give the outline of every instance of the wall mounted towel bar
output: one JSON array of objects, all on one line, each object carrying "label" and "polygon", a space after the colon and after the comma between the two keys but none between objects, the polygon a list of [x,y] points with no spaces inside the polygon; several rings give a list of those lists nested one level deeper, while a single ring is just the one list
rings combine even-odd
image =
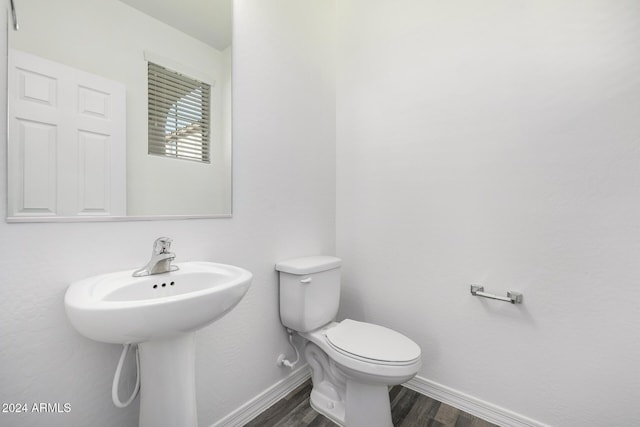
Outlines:
[{"label": "wall mounted towel bar", "polygon": [[523,294],[519,292],[511,291],[507,291],[507,297],[503,297],[488,293],[484,292],[484,287],[476,285],[471,285],[470,290],[472,295],[502,301],[509,302],[513,304],[521,304],[523,300]]}]

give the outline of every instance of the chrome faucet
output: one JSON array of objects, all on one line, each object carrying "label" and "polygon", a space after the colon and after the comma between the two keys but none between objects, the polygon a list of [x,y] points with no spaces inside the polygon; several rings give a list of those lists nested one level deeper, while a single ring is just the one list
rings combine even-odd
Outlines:
[{"label": "chrome faucet", "polygon": [[165,237],[157,238],[154,243],[151,258],[147,264],[133,273],[133,277],[138,277],[164,273],[172,271],[178,270],[178,266],[172,266],[171,261],[175,259],[175,254],[170,251],[172,239]]}]

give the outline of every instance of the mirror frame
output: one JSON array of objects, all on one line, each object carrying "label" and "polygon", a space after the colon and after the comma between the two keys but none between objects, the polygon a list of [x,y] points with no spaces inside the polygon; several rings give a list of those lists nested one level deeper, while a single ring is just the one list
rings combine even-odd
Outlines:
[{"label": "mirror frame", "polygon": [[5,223],[69,223],[102,222],[156,221],[200,219],[219,219],[232,218],[234,210],[234,146],[234,104],[235,100],[234,93],[234,44],[233,39],[234,17],[234,4],[231,0],[231,30],[232,40],[230,50],[230,67],[231,71],[230,94],[230,109],[231,113],[230,124],[230,157],[231,161],[229,167],[229,213],[209,214],[149,215],[105,216],[43,216],[23,217],[9,216],[8,189],[8,159],[7,152],[9,144],[9,123],[7,115],[9,99],[8,92],[8,75],[9,31],[19,31],[14,9],[5,6],[5,17],[4,21],[5,31],[1,31],[6,40],[0,40],[1,47],[0,52],[5,62],[3,67],[5,87],[0,92],[4,97],[4,112],[2,121],[5,125],[4,140],[4,149],[0,159],[4,166],[4,195],[3,199],[5,218]]}]

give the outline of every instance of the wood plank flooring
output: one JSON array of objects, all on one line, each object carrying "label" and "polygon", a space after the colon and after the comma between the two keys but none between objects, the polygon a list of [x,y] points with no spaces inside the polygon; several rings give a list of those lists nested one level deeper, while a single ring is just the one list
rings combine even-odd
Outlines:
[{"label": "wood plank flooring", "polygon": [[[395,427],[499,427],[495,425],[401,386],[396,386],[390,389],[390,399],[392,410],[392,420]],[[309,402],[309,397],[311,390],[311,384],[310,380],[286,396],[273,406],[245,425],[245,427],[336,427],[337,425],[311,408]]]}]

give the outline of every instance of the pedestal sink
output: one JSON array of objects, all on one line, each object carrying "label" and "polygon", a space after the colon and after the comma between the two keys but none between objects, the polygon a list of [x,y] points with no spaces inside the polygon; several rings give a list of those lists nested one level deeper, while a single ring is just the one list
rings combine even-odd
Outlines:
[{"label": "pedestal sink", "polygon": [[180,270],[142,277],[132,277],[133,270],[113,273],[89,278],[72,283],[65,294],[65,305],[67,316],[72,324],[82,335],[97,341],[122,344],[138,344],[140,363],[140,427],[161,427],[166,426],[197,427],[194,361],[194,332],[218,319],[238,304],[249,288],[253,275],[248,271],[235,266],[206,262],[175,263]]}]

